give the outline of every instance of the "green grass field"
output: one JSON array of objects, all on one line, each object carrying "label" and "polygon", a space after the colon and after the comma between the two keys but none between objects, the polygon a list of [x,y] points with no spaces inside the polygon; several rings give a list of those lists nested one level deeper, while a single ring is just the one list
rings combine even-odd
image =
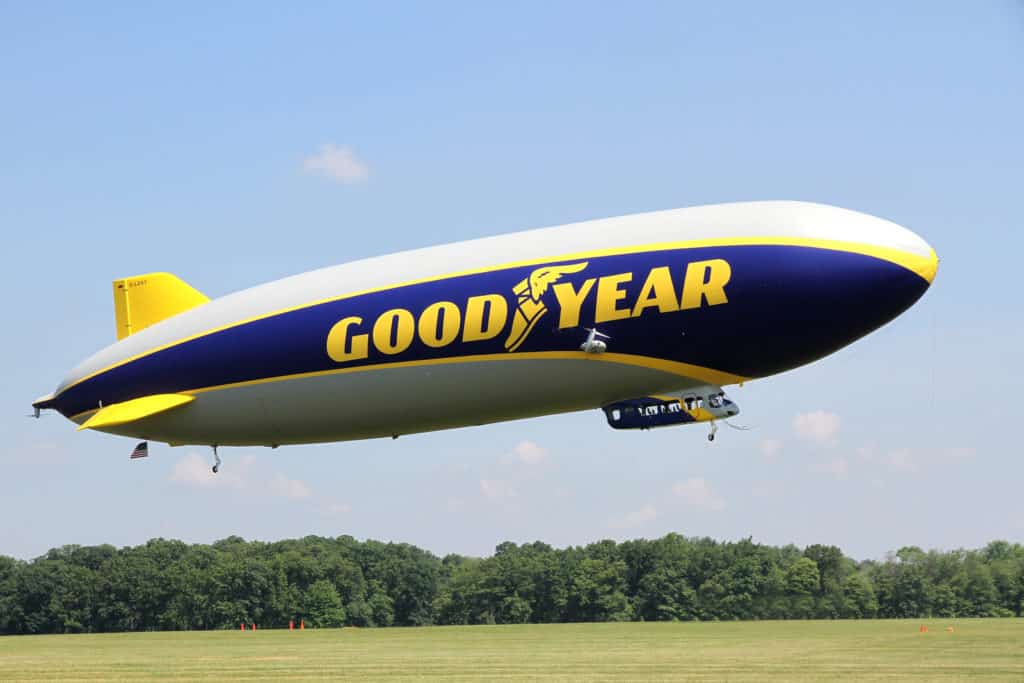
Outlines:
[{"label": "green grass field", "polygon": [[[0,680],[191,679],[301,679],[352,678],[376,680],[428,678],[487,679],[510,678],[551,679],[641,679],[778,680],[834,678],[932,680],[978,678],[1024,680],[1024,619],[997,620],[590,624],[280,631],[167,633],[0,637]],[[921,623],[929,627],[927,634],[918,632]]]}]

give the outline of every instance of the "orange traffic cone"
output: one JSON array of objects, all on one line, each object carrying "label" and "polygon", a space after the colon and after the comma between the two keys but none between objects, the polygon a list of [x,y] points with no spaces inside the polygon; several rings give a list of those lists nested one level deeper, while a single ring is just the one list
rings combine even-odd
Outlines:
[{"label": "orange traffic cone", "polygon": [[921,633],[926,633],[928,632],[928,628],[927,626],[922,624],[919,629],[920,634]]}]

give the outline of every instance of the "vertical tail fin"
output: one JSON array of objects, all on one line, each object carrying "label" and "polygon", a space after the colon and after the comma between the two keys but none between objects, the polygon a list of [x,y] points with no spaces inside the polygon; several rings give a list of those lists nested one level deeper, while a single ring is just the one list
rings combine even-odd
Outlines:
[{"label": "vertical tail fin", "polygon": [[122,339],[158,322],[210,301],[207,297],[174,275],[167,273],[150,273],[116,280],[113,284],[117,339]]}]

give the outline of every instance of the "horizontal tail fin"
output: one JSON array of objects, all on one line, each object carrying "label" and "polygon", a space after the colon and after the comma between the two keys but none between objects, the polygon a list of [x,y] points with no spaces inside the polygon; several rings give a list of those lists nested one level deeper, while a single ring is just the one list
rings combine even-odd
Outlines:
[{"label": "horizontal tail fin", "polygon": [[167,273],[150,273],[113,281],[113,291],[115,308],[117,339],[122,339],[163,320],[210,301],[207,297],[174,275]]},{"label": "horizontal tail fin", "polygon": [[157,394],[110,405],[101,408],[87,420],[79,426],[78,430],[110,427],[131,422],[179,407],[193,401],[195,397],[191,395],[179,394]]}]

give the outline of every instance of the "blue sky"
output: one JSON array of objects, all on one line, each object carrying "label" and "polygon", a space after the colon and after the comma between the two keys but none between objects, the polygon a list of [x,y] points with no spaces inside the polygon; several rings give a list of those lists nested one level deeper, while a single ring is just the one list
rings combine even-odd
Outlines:
[{"label": "blue sky", "polygon": [[[65,543],[136,544],[156,535],[206,542],[232,534],[262,539],[321,534],[413,542],[437,552],[489,553],[497,542],[542,540],[558,545],[676,533],[776,543],[835,543],[857,558],[876,557],[906,544],[948,548],[1024,538],[1020,415],[1024,409],[1024,317],[1019,295],[1024,137],[1024,10],[1018,2],[808,3],[593,4],[589,3],[317,5],[175,3],[162,6],[5,3],[0,9],[0,225],[7,262],[0,279],[7,296],[0,416],[0,553],[28,558]],[[115,277],[168,269],[212,297],[316,267],[399,250],[579,220],[714,202],[794,198],[834,204],[894,220],[926,237],[943,259],[936,283],[920,303],[888,326],[819,363],[732,390],[752,431],[725,431],[712,446],[700,426],[626,434],[611,431],[596,411],[388,440],[278,449],[225,449],[225,471],[213,482],[204,477],[209,452],[153,444],[149,460],[129,462],[130,440],[79,432],[57,415],[25,420],[32,399],[51,390],[72,365],[115,339],[110,284]]]}]

